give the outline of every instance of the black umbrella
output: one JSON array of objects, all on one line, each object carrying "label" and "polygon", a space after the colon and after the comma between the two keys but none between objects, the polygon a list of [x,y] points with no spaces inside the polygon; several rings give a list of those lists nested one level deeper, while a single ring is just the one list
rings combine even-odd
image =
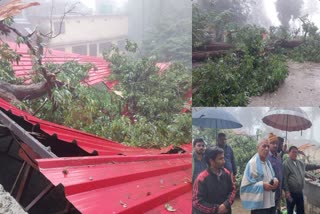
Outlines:
[{"label": "black umbrella", "polygon": [[233,129],[240,128],[243,126],[242,125],[233,115],[228,112],[221,109],[210,107],[212,108],[204,108],[198,111],[192,111],[192,125],[193,125],[205,128],[215,128],[217,133],[217,129]]}]

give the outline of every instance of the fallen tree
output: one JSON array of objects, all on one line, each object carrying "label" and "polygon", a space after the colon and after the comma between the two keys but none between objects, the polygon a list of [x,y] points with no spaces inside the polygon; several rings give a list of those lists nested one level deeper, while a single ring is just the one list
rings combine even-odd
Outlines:
[{"label": "fallen tree", "polygon": [[[242,52],[244,51],[240,49],[236,49],[234,45],[227,43],[215,42],[211,42],[211,43],[205,46],[195,50],[192,54],[192,61],[195,62],[199,62],[207,60],[209,58],[214,59],[212,58],[217,58],[225,56],[229,51],[231,51],[237,53]],[[281,48],[292,49],[298,47],[304,43],[304,41],[302,40],[288,40],[282,39],[284,40],[278,40],[274,42],[270,41],[265,47],[263,51],[261,51],[259,55],[263,55],[267,54],[271,52],[277,48]]]}]

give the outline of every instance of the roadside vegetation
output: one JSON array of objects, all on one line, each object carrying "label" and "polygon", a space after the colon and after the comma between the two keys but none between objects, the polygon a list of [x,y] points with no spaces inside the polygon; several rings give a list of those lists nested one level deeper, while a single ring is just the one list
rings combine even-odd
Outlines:
[{"label": "roadside vegetation", "polygon": [[292,14],[284,10],[280,0],[279,1],[278,9],[282,17],[289,16],[294,16],[301,25],[298,29],[289,28],[286,23],[288,20],[283,18],[281,27],[276,27],[272,26],[267,29],[249,22],[252,5],[237,1],[239,6],[229,5],[220,1],[213,5],[209,4],[205,8],[196,4],[193,5],[193,28],[192,35],[193,39],[192,43],[193,51],[193,77],[192,81],[193,89],[193,106],[247,106],[250,96],[259,96],[266,92],[272,93],[281,85],[288,75],[288,69],[287,64],[288,60],[292,60],[300,62],[307,61],[320,62],[320,34],[316,25],[309,20],[307,16],[300,17],[295,10],[291,10]]}]

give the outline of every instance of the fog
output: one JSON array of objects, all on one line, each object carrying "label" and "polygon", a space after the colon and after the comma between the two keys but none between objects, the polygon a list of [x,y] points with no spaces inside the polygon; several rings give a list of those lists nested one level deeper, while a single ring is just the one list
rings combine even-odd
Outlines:
[{"label": "fog", "polygon": [[[147,57],[154,56],[158,58],[158,61],[165,62],[180,61],[189,63],[191,68],[191,17],[192,13],[191,2],[188,0],[178,0],[174,1],[168,0],[71,0],[39,0],[40,6],[37,6],[23,10],[23,12],[14,18],[16,27],[25,35],[32,32],[36,29],[43,35],[50,35],[42,39],[42,45],[49,48],[57,50],[85,55],[98,56],[102,56],[103,51],[110,50],[112,45],[116,45],[123,51],[126,39],[138,43],[140,49],[142,54]],[[58,31],[60,27],[62,32]],[[7,2],[4,0],[1,3]],[[11,40],[14,40],[13,35]],[[30,2],[33,0],[26,0]]]},{"label": "fog", "polygon": [[[285,132],[271,127],[263,123],[262,119],[264,116],[270,109],[269,107],[222,107],[218,109],[222,109],[232,114],[243,126],[242,128],[233,130],[239,133],[246,135],[250,135],[252,136],[256,135],[258,130],[262,131],[263,135],[266,135],[271,132],[281,137],[285,137],[286,133]],[[302,144],[307,142],[311,142],[320,145],[320,132],[318,131],[320,128],[320,108],[312,107],[302,107],[301,109],[306,113],[308,117],[312,124],[311,128],[302,131],[288,132],[287,137],[289,141],[294,142],[298,144]],[[197,107],[192,110],[198,111],[202,109]]]},{"label": "fog", "polygon": [[[260,1],[253,1],[252,6],[253,7],[252,11],[252,15],[247,22],[259,25],[268,28],[271,26],[280,26],[281,23],[278,17],[278,12],[276,8],[276,2],[279,0],[264,0]],[[299,17],[302,17],[308,15],[308,18],[317,25],[318,28],[320,28],[320,0],[303,0],[301,5]],[[296,29],[301,27],[301,21],[292,19],[290,21],[290,29]],[[290,1],[287,0],[289,8]],[[300,1],[295,1],[298,2]]]}]

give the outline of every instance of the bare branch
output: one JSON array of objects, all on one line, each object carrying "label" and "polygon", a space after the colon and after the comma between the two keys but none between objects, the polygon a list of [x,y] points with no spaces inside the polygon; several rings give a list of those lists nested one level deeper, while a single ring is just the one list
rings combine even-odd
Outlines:
[{"label": "bare branch", "polygon": [[50,27],[50,32],[49,32],[46,34],[42,34],[42,36],[44,36],[50,39],[52,39],[58,37],[61,33],[62,29],[62,25],[67,15],[71,13],[77,6],[80,2],[78,2],[74,3],[68,10],[65,10],[60,20],[59,29],[59,30],[54,36],[54,33],[52,29],[53,27],[52,18],[53,20],[53,7],[52,5],[51,10]]}]

